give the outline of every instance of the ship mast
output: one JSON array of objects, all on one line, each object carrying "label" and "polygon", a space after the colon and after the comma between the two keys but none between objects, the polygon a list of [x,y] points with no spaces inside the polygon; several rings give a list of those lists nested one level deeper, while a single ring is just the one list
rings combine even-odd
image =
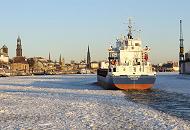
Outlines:
[{"label": "ship mast", "polygon": [[131,18],[129,18],[128,29],[128,35],[127,33],[128,39],[133,39],[132,34],[132,27]]}]

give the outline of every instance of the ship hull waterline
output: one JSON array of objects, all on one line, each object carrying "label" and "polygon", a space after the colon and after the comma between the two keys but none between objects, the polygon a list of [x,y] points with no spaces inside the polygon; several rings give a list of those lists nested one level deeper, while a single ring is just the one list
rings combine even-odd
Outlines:
[{"label": "ship hull waterline", "polygon": [[155,75],[149,76],[145,75],[147,76],[139,76],[135,77],[125,76],[108,76],[104,77],[104,76],[97,75],[97,78],[98,84],[102,86],[106,89],[113,89],[130,90],[144,90],[151,89],[154,85],[156,78],[156,76]]}]

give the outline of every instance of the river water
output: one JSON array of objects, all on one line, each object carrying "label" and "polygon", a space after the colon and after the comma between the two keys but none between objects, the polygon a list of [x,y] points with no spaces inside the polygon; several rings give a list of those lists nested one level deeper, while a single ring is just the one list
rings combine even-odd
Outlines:
[{"label": "river water", "polygon": [[149,106],[150,107],[157,110],[183,119],[188,120],[190,121],[190,94],[189,96],[181,94],[174,92],[168,92],[164,90],[154,89],[150,89],[152,90],[144,91],[124,91],[124,92],[126,95],[126,99],[127,99],[136,103],[138,103]]},{"label": "river water", "polygon": [[174,116],[181,118],[185,120],[190,120],[190,76],[186,75],[180,75],[177,73],[158,73],[155,85],[151,90],[143,91],[123,91],[126,95],[126,99],[127,99],[136,103],[142,104],[150,107],[154,109],[168,114]]}]

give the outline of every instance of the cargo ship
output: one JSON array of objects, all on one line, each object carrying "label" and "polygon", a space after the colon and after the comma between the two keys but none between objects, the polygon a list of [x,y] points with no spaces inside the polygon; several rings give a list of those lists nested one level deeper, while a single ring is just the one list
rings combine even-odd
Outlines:
[{"label": "cargo ship", "polygon": [[132,29],[131,20],[129,20],[128,31],[128,32],[127,36],[123,36],[120,38],[116,40],[116,44],[115,47],[111,46],[108,50],[109,55],[108,58],[108,66],[107,68],[103,67],[100,67],[97,71],[97,79],[98,83],[106,89],[113,89],[132,90],[144,90],[152,88],[155,82],[156,78],[156,73],[157,72],[153,71],[152,66],[150,62],[149,57],[150,48],[147,46],[143,48],[142,46],[142,42],[140,38],[133,38],[132,33]]}]

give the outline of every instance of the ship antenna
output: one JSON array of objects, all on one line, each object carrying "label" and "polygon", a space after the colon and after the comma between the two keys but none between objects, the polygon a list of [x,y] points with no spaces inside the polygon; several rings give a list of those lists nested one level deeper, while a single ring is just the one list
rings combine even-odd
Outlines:
[{"label": "ship antenna", "polygon": [[131,18],[129,18],[128,29],[128,36],[127,34],[128,38],[129,39],[133,39],[132,34],[132,27]]},{"label": "ship antenna", "polygon": [[138,35],[137,39],[141,39],[141,30],[139,29],[138,31],[137,29]]}]

